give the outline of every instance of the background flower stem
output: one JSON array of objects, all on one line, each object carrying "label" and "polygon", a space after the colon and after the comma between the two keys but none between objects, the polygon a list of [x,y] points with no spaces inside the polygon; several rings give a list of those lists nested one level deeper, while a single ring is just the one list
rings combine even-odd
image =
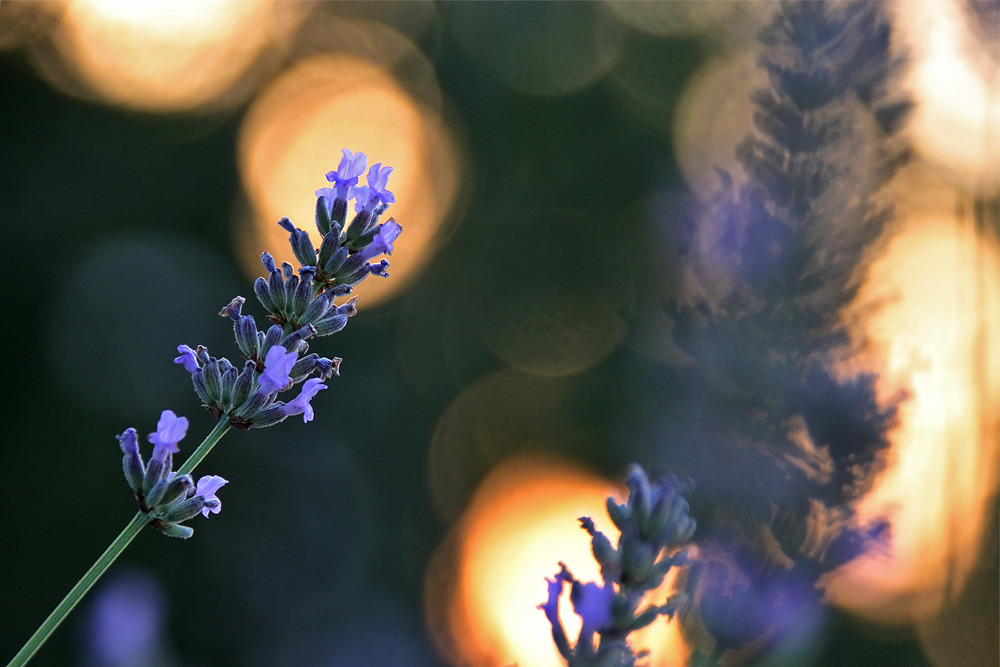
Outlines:
[{"label": "background flower stem", "polygon": [[[85,574],[73,587],[9,663],[7,667],[21,667],[27,663],[91,588],[150,520],[148,514],[139,511]],[[221,419],[204,440],[178,470],[176,474],[186,474],[192,471],[231,427],[228,419]]]}]

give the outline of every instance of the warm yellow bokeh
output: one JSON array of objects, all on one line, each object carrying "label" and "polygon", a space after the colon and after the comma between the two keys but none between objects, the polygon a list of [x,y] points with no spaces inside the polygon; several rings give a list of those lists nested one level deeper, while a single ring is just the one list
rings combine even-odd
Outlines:
[{"label": "warm yellow bokeh", "polygon": [[[564,561],[575,577],[583,581],[600,581],[599,569],[590,551],[590,537],[581,529],[577,518],[588,515],[614,541],[617,534],[605,511],[605,498],[618,493],[607,481],[567,464],[543,457],[516,457],[502,464],[483,482],[458,527],[458,571],[449,609],[436,612],[447,614],[450,642],[461,656],[462,663],[478,667],[516,664],[520,667],[562,667],[563,663],[553,643],[550,627],[538,605],[546,600],[546,579],[558,571],[558,561]],[[679,623],[662,619],[631,636],[634,647],[652,650],[648,663],[655,667],[670,664],[683,664],[689,652],[680,636]],[[560,606],[560,616],[572,644],[581,626],[566,592]],[[674,584],[671,577],[650,599],[662,605]]]},{"label": "warm yellow bokeh", "polygon": [[907,85],[915,103],[910,125],[910,139],[918,153],[935,165],[954,183],[971,192],[987,196],[996,196],[1000,187],[1000,74],[995,53],[989,54],[986,45],[976,43],[975,37],[968,29],[961,13],[961,5],[953,0],[904,0],[896,3],[893,20],[901,40],[906,45],[909,61]]},{"label": "warm yellow bokeh", "polygon": [[749,95],[766,84],[766,77],[757,65],[752,53],[737,56],[718,57],[708,61],[695,72],[677,104],[673,132],[676,158],[685,182],[702,201],[708,201],[718,190],[720,182],[717,168],[729,171],[739,180],[742,175],[742,168],[735,159],[735,149],[754,129],[752,119],[754,106]]},{"label": "warm yellow bokeh", "polygon": [[224,108],[244,100],[254,87],[246,77],[264,50],[277,45],[291,33],[303,13],[298,2],[267,3],[232,0],[70,0],[51,42],[59,58],[42,51],[35,53],[36,66],[52,83],[70,93],[94,95],[105,102],[144,111],[167,112]]},{"label": "warm yellow bokeh", "polygon": [[369,165],[379,162],[394,169],[387,185],[397,199],[385,216],[393,216],[405,229],[390,260],[390,280],[370,277],[356,289],[365,305],[375,304],[398,292],[433,254],[432,242],[453,202],[457,186],[457,159],[454,144],[437,114],[415,102],[385,68],[356,56],[326,54],[309,58],[294,65],[260,95],[248,113],[240,136],[240,166],[245,189],[253,208],[253,222],[241,229],[241,257],[249,275],[261,275],[260,251],[265,248],[279,261],[293,261],[287,233],[275,223],[282,217],[288,217],[300,228],[308,230],[316,247],[320,240],[314,224],[316,189],[328,186],[324,174],[337,168],[343,147],[368,155]]},{"label": "warm yellow bokeh", "polygon": [[900,408],[898,425],[891,430],[886,467],[858,508],[863,518],[887,516],[893,526],[890,553],[865,555],[837,576],[830,587],[831,597],[840,604],[883,621],[908,621],[928,617],[960,592],[975,564],[991,503],[995,503],[998,484],[998,429],[1000,425],[1000,259],[994,231],[977,229],[971,205],[946,188],[924,179],[905,192],[901,203],[904,225],[872,268],[858,300],[860,317],[853,333],[857,340],[866,339],[873,359],[869,367],[881,374],[879,390],[883,401],[899,390],[908,394]]}]

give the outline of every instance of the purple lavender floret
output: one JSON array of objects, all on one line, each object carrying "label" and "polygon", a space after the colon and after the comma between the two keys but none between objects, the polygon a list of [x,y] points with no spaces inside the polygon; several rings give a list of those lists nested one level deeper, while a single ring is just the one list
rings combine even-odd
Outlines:
[{"label": "purple lavender floret", "polygon": [[592,632],[605,630],[611,626],[612,618],[612,603],[614,599],[615,593],[610,581],[601,586],[594,582],[583,584],[577,581],[572,583],[571,600],[575,613],[583,620],[583,627]]},{"label": "purple lavender floret", "polygon": [[269,349],[265,358],[265,369],[258,379],[260,390],[265,393],[275,393],[285,390],[291,383],[289,374],[297,359],[297,353],[289,352],[279,344]]},{"label": "purple lavender floret", "polygon": [[392,254],[394,242],[402,232],[402,227],[391,217],[387,222],[383,223],[371,242],[366,248],[358,253],[366,262],[381,254]]},{"label": "purple lavender floret", "polygon": [[177,351],[181,354],[174,359],[174,363],[181,364],[190,373],[195,373],[199,368],[195,350],[184,344],[177,346]]},{"label": "purple lavender floret", "polygon": [[282,407],[286,417],[302,414],[304,424],[314,419],[314,412],[310,402],[313,397],[320,391],[328,388],[319,378],[310,378],[304,383],[300,394]]},{"label": "purple lavender floret", "polygon": [[205,505],[201,512],[205,518],[209,518],[209,513],[218,514],[221,510],[221,501],[216,494],[221,487],[228,483],[228,480],[216,475],[202,476],[198,481],[195,492],[196,496],[200,496],[205,500]]},{"label": "purple lavender floret", "polygon": [[335,186],[318,189],[315,193],[317,197],[324,197],[329,215],[332,214],[334,203],[337,199],[347,201],[354,195],[352,191],[358,182],[358,178],[363,174],[367,165],[367,156],[361,152],[355,154],[346,148],[341,150],[343,155],[336,171],[327,172],[326,179]]},{"label": "purple lavender floret", "polygon": [[393,170],[390,166],[382,167],[381,163],[377,163],[369,169],[367,176],[368,185],[356,187],[354,191],[356,213],[364,210],[369,213],[373,212],[380,204],[387,204],[395,202],[394,194],[386,188],[388,179]]},{"label": "purple lavender floret", "polygon": [[185,437],[189,423],[186,417],[178,417],[172,410],[163,410],[157,426],[157,431],[148,436],[148,441],[154,444],[154,451],[153,458],[162,461],[167,453],[172,454],[179,452],[178,442]]}]

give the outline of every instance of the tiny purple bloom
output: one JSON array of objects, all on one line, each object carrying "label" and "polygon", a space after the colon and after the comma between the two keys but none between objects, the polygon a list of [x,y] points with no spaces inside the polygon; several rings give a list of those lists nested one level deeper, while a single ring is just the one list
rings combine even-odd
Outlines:
[{"label": "tiny purple bloom", "polygon": [[359,252],[366,262],[380,254],[392,254],[394,242],[402,232],[402,227],[396,222],[394,218],[390,218],[389,220],[381,225],[379,231],[368,246]]},{"label": "tiny purple bloom", "polygon": [[386,189],[387,180],[394,168],[387,166],[383,168],[378,162],[369,169],[367,176],[368,185],[354,188],[354,194],[356,198],[355,209],[357,213],[363,209],[371,212],[381,203],[395,203],[394,194]]},{"label": "tiny purple bloom", "polygon": [[198,481],[196,486],[195,495],[199,495],[203,497],[205,501],[216,501],[210,506],[206,506],[201,510],[204,517],[209,518],[209,513],[218,514],[221,510],[221,501],[216,494],[221,487],[228,483],[228,480],[216,475],[202,476]]},{"label": "tiny purple bloom", "polygon": [[311,399],[320,391],[328,387],[318,378],[310,378],[304,383],[300,394],[291,401],[284,405],[284,411],[286,416],[291,416],[303,414],[304,424],[314,419],[314,411],[310,404]]},{"label": "tiny purple bloom", "polygon": [[584,628],[588,628],[592,631],[600,631],[611,626],[611,609],[615,594],[611,584],[607,583],[602,587],[593,582],[584,584],[575,585],[571,599],[575,613],[582,618]]},{"label": "tiny purple bloom", "polygon": [[266,393],[272,393],[282,391],[288,387],[291,382],[289,374],[297,359],[297,353],[287,351],[283,346],[275,345],[268,350],[265,359],[265,368],[258,381],[261,390]]},{"label": "tiny purple bloom", "polygon": [[147,664],[162,664],[164,660],[162,653],[167,607],[166,597],[157,578],[140,570],[126,570],[109,578],[94,597],[86,616],[84,641],[88,658],[84,663],[112,667]]},{"label": "tiny purple bloom", "polygon": [[162,461],[167,453],[177,453],[179,449],[176,444],[185,437],[189,423],[186,417],[178,417],[172,410],[163,410],[157,426],[157,431],[148,436],[148,441],[154,444],[154,457]]},{"label": "tiny purple bloom", "polygon": [[195,350],[186,345],[182,344],[177,347],[177,351],[181,354],[174,359],[174,363],[182,364],[189,373],[195,373],[199,367],[197,361]]},{"label": "tiny purple bloom", "polygon": [[[367,165],[367,156],[361,152],[355,154],[347,149],[342,149],[343,156],[336,171],[329,172],[326,176],[327,180],[335,186],[335,194],[337,198],[348,200],[351,189],[357,185],[359,176],[363,174]],[[319,191],[316,196],[320,196]]]}]

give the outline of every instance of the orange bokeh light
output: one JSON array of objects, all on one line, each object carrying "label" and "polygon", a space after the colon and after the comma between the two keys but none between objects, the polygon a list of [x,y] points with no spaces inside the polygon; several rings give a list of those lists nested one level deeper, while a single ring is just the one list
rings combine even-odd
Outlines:
[{"label": "orange bokeh light", "polygon": [[245,188],[254,210],[253,223],[244,227],[240,242],[244,264],[250,275],[261,275],[260,250],[266,248],[279,261],[294,262],[285,232],[275,222],[287,215],[298,227],[309,231],[316,247],[320,240],[314,224],[316,189],[328,186],[324,174],[337,168],[342,148],[365,152],[371,165],[377,161],[395,168],[388,183],[397,200],[386,213],[396,218],[405,231],[391,259],[390,280],[370,278],[356,288],[364,304],[379,303],[398,291],[431,256],[430,247],[454,199],[458,181],[455,146],[437,114],[415,102],[387,71],[375,63],[355,56],[324,54],[297,63],[261,94],[249,111],[240,136],[240,166]]},{"label": "orange bokeh light", "polygon": [[995,238],[978,230],[969,220],[956,220],[955,209],[962,201],[924,182],[919,190],[910,190],[911,213],[881,259],[873,265],[859,298],[859,308],[876,311],[859,321],[853,335],[868,342],[874,360],[870,366],[881,374],[879,390],[883,400],[902,389],[907,395],[900,409],[899,422],[891,431],[886,466],[858,507],[862,518],[888,516],[892,527],[890,554],[868,554],[834,576],[829,591],[835,602],[883,621],[905,622],[927,618],[958,594],[976,563],[990,503],[996,503],[1000,438],[1000,256]]},{"label": "orange bokeh light", "polygon": [[[451,594],[443,605],[428,610],[432,616],[447,616],[430,622],[449,635],[437,640],[448,645],[455,663],[480,667],[516,664],[520,667],[560,667],[564,664],[554,646],[548,622],[537,606],[546,598],[545,578],[553,576],[562,560],[580,581],[600,581],[599,569],[590,551],[590,538],[579,526],[578,517],[589,516],[613,541],[617,532],[607,516],[604,503],[607,496],[618,493],[608,482],[569,464],[535,456],[520,456],[504,462],[483,482],[456,530],[456,555],[458,566]],[[662,619],[631,636],[635,647],[651,649],[649,665],[683,664],[689,652],[680,636],[679,623]],[[568,599],[563,599],[559,615],[572,642],[581,628]],[[650,598],[662,604],[675,584],[671,576]]]},{"label": "orange bokeh light", "polygon": [[110,103],[141,110],[163,112],[223,108],[242,101],[255,87],[245,77],[264,49],[276,45],[294,29],[302,15],[299,3],[243,2],[239,0],[173,0],[168,3],[151,0],[73,0],[67,4],[51,43],[59,57],[55,60],[42,51],[35,53],[36,66],[53,84],[73,94],[92,95]]},{"label": "orange bokeh light", "polygon": [[990,54],[983,44],[979,44],[964,24],[961,4],[952,0],[909,0],[897,3],[893,22],[906,44],[910,65],[906,84],[916,104],[910,124],[910,139],[919,154],[937,167],[952,182],[969,191],[988,196],[996,196],[1000,187],[1000,82],[994,53]]}]

